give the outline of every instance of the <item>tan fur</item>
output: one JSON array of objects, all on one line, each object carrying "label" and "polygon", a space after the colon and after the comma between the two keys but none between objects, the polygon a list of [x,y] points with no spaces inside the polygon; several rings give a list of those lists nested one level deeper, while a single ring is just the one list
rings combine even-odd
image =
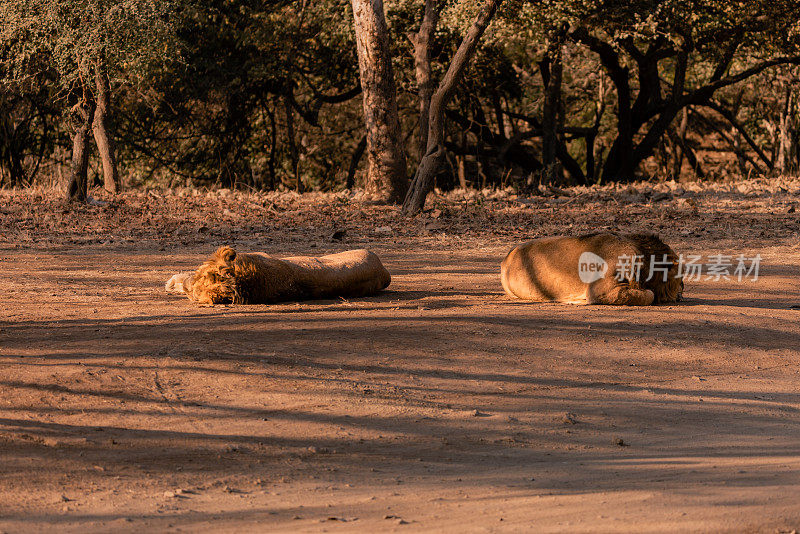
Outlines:
[{"label": "tan fur", "polygon": [[194,272],[184,272],[173,275],[165,285],[165,291],[169,293],[182,294],[187,292],[187,287],[190,287],[193,280]]},{"label": "tan fur", "polygon": [[387,287],[391,279],[389,274],[375,254],[364,249],[317,257],[302,256],[277,259],[261,253],[238,254],[232,247],[222,246],[193,273],[182,273],[174,275],[166,284],[167,292],[185,292],[190,299],[203,304],[221,304],[225,303],[252,304],[339,297],[356,297],[372,295]]},{"label": "tan fur", "polygon": [[[599,233],[577,237],[555,237],[532,241],[514,248],[501,263],[501,282],[506,293],[512,297],[536,301],[551,301],[579,304],[641,305],[672,303],[681,299],[684,284],[678,274],[678,258],[674,251],[653,234],[620,235],[609,233]],[[578,266],[580,256],[585,252],[591,252],[602,258],[609,266],[603,278],[587,284],[580,279]],[[640,255],[644,257],[639,280],[618,281],[616,277],[618,257]],[[650,272],[650,260],[654,255],[660,262],[665,254],[670,265],[665,283],[663,273],[656,271],[651,279],[647,279]]]}]

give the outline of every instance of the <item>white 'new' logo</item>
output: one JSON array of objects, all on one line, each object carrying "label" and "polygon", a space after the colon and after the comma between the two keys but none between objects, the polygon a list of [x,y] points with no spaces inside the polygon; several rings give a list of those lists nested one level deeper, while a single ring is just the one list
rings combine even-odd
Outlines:
[{"label": "white 'new' logo", "polygon": [[582,282],[588,284],[603,278],[608,269],[608,265],[603,258],[591,252],[585,252],[580,255],[578,267],[579,271],[579,276]]}]

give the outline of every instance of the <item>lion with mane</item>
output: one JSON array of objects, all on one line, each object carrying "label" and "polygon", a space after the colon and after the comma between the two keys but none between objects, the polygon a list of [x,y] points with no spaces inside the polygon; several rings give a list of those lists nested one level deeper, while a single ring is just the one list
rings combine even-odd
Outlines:
[{"label": "lion with mane", "polygon": [[340,297],[358,297],[376,294],[390,284],[391,277],[375,254],[365,249],[354,250],[318,257],[299,256],[277,259],[262,253],[238,253],[230,246],[222,246],[195,271],[176,274],[166,283],[165,290],[171,293],[185,293],[191,300],[204,304],[255,304]]}]

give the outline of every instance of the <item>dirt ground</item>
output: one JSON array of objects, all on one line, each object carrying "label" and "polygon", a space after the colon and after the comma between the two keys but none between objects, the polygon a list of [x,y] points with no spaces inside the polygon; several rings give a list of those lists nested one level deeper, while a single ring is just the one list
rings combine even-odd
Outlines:
[{"label": "dirt ground", "polygon": [[[392,207],[375,205],[361,194],[263,195],[232,192],[133,192],[80,207],[49,200],[47,192],[0,192],[0,532],[286,531],[601,532],[787,532],[800,528],[800,294],[800,180],[704,185],[669,184],[546,191],[542,196],[519,198],[509,192],[459,193],[435,197],[423,216],[407,221]],[[684,303],[672,306],[633,308],[524,303],[502,296],[498,264],[512,245],[533,237],[599,230],[656,231],[680,253],[762,255],[759,280],[687,282]],[[163,292],[169,275],[195,266],[221,243],[276,254],[319,254],[367,246],[379,254],[394,278],[389,289],[376,297],[257,306],[203,307]]]}]

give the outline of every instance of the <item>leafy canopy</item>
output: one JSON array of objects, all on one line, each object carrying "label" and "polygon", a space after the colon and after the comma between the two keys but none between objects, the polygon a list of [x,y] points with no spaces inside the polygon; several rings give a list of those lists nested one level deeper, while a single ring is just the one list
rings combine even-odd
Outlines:
[{"label": "leafy canopy", "polygon": [[62,90],[70,91],[78,86],[82,80],[92,79],[96,68],[103,69],[113,78],[135,81],[145,76],[154,64],[161,64],[177,59],[180,48],[172,30],[176,4],[173,0],[3,0],[0,4],[0,48],[7,82],[23,83],[37,77],[44,69],[54,72]]}]

